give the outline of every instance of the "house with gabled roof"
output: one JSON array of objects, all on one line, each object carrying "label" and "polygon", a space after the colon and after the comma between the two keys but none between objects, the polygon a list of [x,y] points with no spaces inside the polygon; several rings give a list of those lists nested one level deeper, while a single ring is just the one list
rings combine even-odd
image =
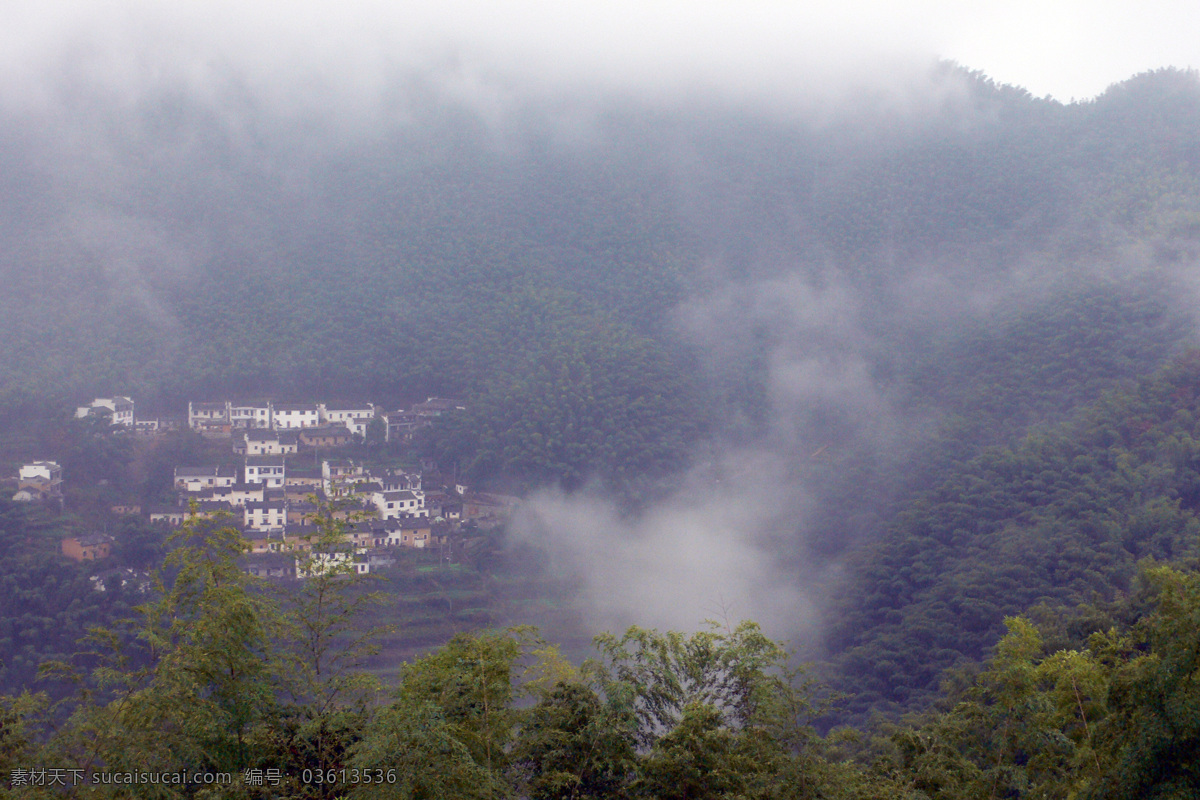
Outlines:
[{"label": "house with gabled roof", "polygon": [[237,514],[236,507],[226,500],[200,500],[195,503],[195,517],[202,519],[214,519],[220,517],[226,517],[229,524],[237,526],[241,516]]},{"label": "house with gabled roof", "polygon": [[286,507],[286,519],[288,526],[310,524],[314,522],[320,510],[320,505],[306,500],[293,500],[289,498]]},{"label": "house with gabled roof", "polygon": [[422,487],[422,477],[421,473],[407,472],[401,469],[391,469],[383,471],[373,472],[376,481],[380,483],[385,491],[401,491],[405,490],[420,491]]},{"label": "house with gabled roof", "polygon": [[95,398],[89,405],[77,407],[75,414],[76,418],[82,418],[104,414],[110,415],[112,426],[119,426],[131,428],[135,427],[134,402],[130,397],[118,396],[110,398]]},{"label": "house with gabled roof", "polygon": [[376,416],[375,404],[367,403],[326,403],[320,404],[321,420],[322,424],[341,424],[353,430],[353,424],[368,423]]},{"label": "house with gabled roof", "polygon": [[425,506],[430,516],[441,517],[447,520],[457,520],[461,518],[462,512],[462,502],[457,496],[453,496],[443,491],[426,492],[425,501]]},{"label": "house with gabled roof", "polygon": [[238,470],[234,467],[216,466],[179,466],[174,469],[174,484],[176,489],[187,492],[194,492],[217,487],[228,487],[237,482]]},{"label": "house with gabled roof", "polygon": [[492,493],[473,492],[465,496],[462,502],[462,518],[467,519],[506,519],[520,502],[520,498]]},{"label": "house with gabled roof", "polygon": [[283,455],[294,454],[298,452],[299,437],[296,431],[286,430],[278,431],[271,429],[251,429],[245,431],[242,437],[244,444],[243,451],[245,455]]},{"label": "house with gabled roof", "polygon": [[398,518],[404,515],[422,516],[427,514],[424,505],[424,493],[407,490],[401,491],[379,491],[372,493],[371,500],[381,519],[385,520]]},{"label": "house with gabled roof", "polygon": [[[295,568],[296,560],[294,554],[263,549],[264,550],[254,550],[249,554],[243,556],[239,563],[243,572],[256,577],[278,579],[288,579],[295,578]],[[252,541],[252,548],[257,542]]]},{"label": "house with gabled roof", "polygon": [[155,506],[148,510],[149,519],[151,523],[157,523],[166,525],[173,528],[181,526],[189,514],[189,509],[175,506]]},{"label": "house with gabled roof", "polygon": [[384,521],[383,537],[378,540],[377,546],[423,548],[437,544],[440,540],[435,534],[435,523],[426,516],[408,515]]},{"label": "house with gabled roof", "polygon": [[286,529],[288,508],[286,501],[280,500],[266,500],[259,502],[248,502],[243,507],[243,521],[246,528],[263,531],[282,531]]},{"label": "house with gabled roof", "polygon": [[268,429],[272,427],[272,405],[268,402],[229,402],[228,407],[229,422],[234,430],[250,429]]},{"label": "house with gabled roof", "polygon": [[299,432],[300,442],[309,447],[339,447],[349,443],[353,440],[353,434],[345,425],[339,424],[322,425],[304,429]]},{"label": "house with gabled roof", "polygon": [[283,488],[285,484],[285,458],[281,455],[247,455],[245,459],[245,482],[249,484],[262,484],[268,488]]},{"label": "house with gabled roof", "polygon": [[296,558],[296,577],[303,578],[326,574],[330,572],[364,574],[370,573],[370,564],[366,557],[357,553],[352,545],[345,543],[319,549],[314,548],[306,554]]},{"label": "house with gabled roof", "polygon": [[248,502],[261,501],[265,499],[264,494],[266,490],[263,484],[251,484],[243,482],[238,482],[229,486],[217,487],[197,494],[195,500],[219,500],[227,502],[233,507],[240,508]]},{"label": "house with gabled roof", "polygon": [[21,502],[38,501],[61,501],[63,496],[62,491],[62,467],[55,461],[34,461],[18,467],[17,492],[13,495],[13,499]]},{"label": "house with gabled roof", "polygon": [[293,403],[282,403],[272,405],[272,424],[277,430],[296,429],[314,427],[320,424],[320,410],[317,404]]},{"label": "house with gabled roof", "polygon": [[199,432],[223,432],[228,433],[230,429],[229,403],[225,402],[188,402],[188,427]]},{"label": "house with gabled roof", "polygon": [[345,486],[363,478],[364,470],[362,466],[349,459],[327,459],[322,462],[322,487],[328,496],[336,496],[344,492]]},{"label": "house with gabled roof", "polygon": [[336,500],[332,503],[330,514],[333,519],[340,521],[357,522],[368,517],[374,517],[376,511],[370,501],[369,495],[351,494]]},{"label": "house with gabled roof", "polygon": [[301,499],[309,495],[323,493],[323,478],[321,468],[313,465],[298,465],[297,460],[293,459],[287,468],[285,484],[285,490],[289,498]]},{"label": "house with gabled roof", "polygon": [[429,417],[416,414],[399,411],[382,415],[386,425],[385,442],[410,442],[417,431],[431,424]]},{"label": "house with gabled roof", "polygon": [[76,561],[83,561],[98,560],[109,556],[114,542],[113,537],[103,533],[91,533],[64,538],[61,542],[61,548],[63,555]]},{"label": "house with gabled roof", "polygon": [[445,398],[429,397],[425,402],[412,405],[411,412],[422,417],[436,417],[452,411],[465,411],[467,406],[458,400]]}]

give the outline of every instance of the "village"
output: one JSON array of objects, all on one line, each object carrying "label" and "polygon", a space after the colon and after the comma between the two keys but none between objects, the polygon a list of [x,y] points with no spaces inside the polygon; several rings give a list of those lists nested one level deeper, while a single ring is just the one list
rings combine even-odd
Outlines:
[{"label": "village", "polygon": [[[405,411],[385,413],[371,403],[190,402],[186,417],[138,419],[131,397],[97,398],[74,412],[77,418],[108,418],[113,434],[152,437],[186,428],[212,443],[227,442],[230,449],[220,463],[176,463],[173,472],[174,503],[156,506],[123,505],[110,507],[114,515],[136,515],[165,530],[205,521],[236,528],[247,543],[241,566],[248,574],[275,579],[300,579],[333,569],[363,574],[395,565],[397,548],[433,549],[449,560],[479,526],[503,524],[518,501],[513,497],[475,491],[455,476],[440,473],[434,463],[422,462],[419,469],[384,466],[338,453],[372,439],[386,443],[411,442],[413,435],[439,415],[466,409],[459,401],[431,397]],[[63,506],[63,468],[55,461],[39,460],[23,464],[18,471],[14,501]],[[76,561],[101,561],[112,553],[113,537],[102,530],[65,537],[61,543],[62,555]]]}]

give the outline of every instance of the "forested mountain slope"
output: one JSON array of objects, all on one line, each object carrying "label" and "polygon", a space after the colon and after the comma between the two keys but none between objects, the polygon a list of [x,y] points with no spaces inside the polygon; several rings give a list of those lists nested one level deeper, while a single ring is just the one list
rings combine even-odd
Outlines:
[{"label": "forested mountain slope", "polygon": [[[516,95],[499,122],[414,76],[399,76],[367,125],[292,124],[240,86],[234,74],[203,96],[169,80],[128,98],[82,76],[52,88],[53,109],[5,119],[5,150],[14,169],[2,201],[7,228],[3,399],[8,409],[93,394],[134,393],[149,407],[172,411],[191,398],[268,393],[292,398],[333,391],[395,404],[433,394],[468,396],[478,404],[470,435],[448,430],[430,447],[480,478],[513,473],[528,485],[681,466],[697,438],[741,419],[759,436],[769,416],[769,354],[782,338],[831,360],[850,346],[888,391],[934,343],[1007,335],[991,321],[999,308],[1055,309],[1057,292],[1116,273],[1122,281],[1099,284],[1098,293],[1122,296],[1132,283],[1179,293],[1177,267],[1197,253],[1200,90],[1192,73],[1166,71],[1136,77],[1088,103],[1062,106],[943,63],[892,95],[864,91],[827,107],[781,115],[701,98],[669,108],[602,92],[557,105]],[[852,341],[830,344],[825,323],[804,340],[753,313],[753,298],[779,281],[801,284],[854,328]],[[681,326],[676,308],[735,301],[746,292],[745,314],[717,318],[706,339]],[[585,435],[576,397],[620,396],[633,408],[596,411],[604,435]],[[1125,329],[1131,350],[1163,352],[1160,330]],[[503,440],[508,430],[527,431],[517,446]],[[629,442],[607,444],[621,430]]]},{"label": "forested mountain slope", "polygon": [[[947,63],[819,104],[769,108],[698,95],[667,104],[598,90],[552,97],[511,87],[499,112],[446,90],[436,74],[393,74],[363,116],[343,119],[325,109],[288,116],[225,73],[201,92],[177,75],[122,93],[85,68],[65,68],[34,110],[0,106],[0,274],[0,419],[10,459],[63,454],[72,492],[132,490],[129,453],[105,430],[61,423],[75,401],[101,394],[135,394],[141,410],[179,414],[189,398],[367,399],[392,408],[434,394],[462,397],[469,411],[440,419],[418,447],[475,485],[525,492],[565,508],[556,544],[584,537],[593,511],[608,563],[628,544],[649,577],[705,542],[729,543],[712,575],[767,561],[763,591],[807,599],[769,622],[824,634],[827,678],[848,700],[831,714],[854,721],[957,703],[892,737],[872,773],[837,758],[808,725],[813,697],[787,678],[785,651],[751,626],[693,637],[644,631],[600,639],[602,660],[581,674],[526,630],[463,636],[400,669],[402,683],[385,699],[363,675],[311,682],[295,615],[235,568],[241,544],[230,532],[178,541],[161,593],[95,592],[85,569],[60,563],[57,525],[0,503],[2,582],[16,604],[1,627],[7,680],[27,682],[42,660],[68,656],[76,636],[146,600],[131,663],[113,654],[90,678],[110,695],[82,693],[63,726],[29,696],[3,700],[0,765],[86,763],[97,752],[107,766],[289,770],[404,763],[431,794],[563,793],[585,783],[594,796],[683,794],[701,756],[730,796],[958,797],[1063,795],[1132,797],[1156,785],[1159,761],[1174,770],[1160,796],[1189,796],[1196,727],[1163,700],[1194,704],[1195,574],[1139,567],[1148,558],[1192,565],[1200,539],[1200,355],[1196,355],[1196,264],[1200,256],[1200,84],[1195,73],[1167,70],[1136,76],[1087,103],[1058,105]],[[664,665],[718,685],[660,687],[629,662],[639,646]],[[182,438],[147,467],[146,498],[164,491],[169,468],[203,451]],[[544,662],[531,711],[515,704],[518,658]],[[605,757],[587,768],[556,762],[544,733]],[[652,526],[708,525],[717,510],[718,536],[654,540]],[[121,555],[147,567],[162,544],[132,522],[122,536],[147,552]],[[722,706],[717,691],[754,693],[766,703]],[[552,574],[547,582],[584,586],[590,577]]]},{"label": "forested mountain slope", "polygon": [[889,526],[879,542],[858,554],[847,593],[832,612],[831,645],[838,653],[832,673],[836,682],[853,692],[852,709],[857,712],[920,708],[932,698],[947,669],[976,664],[1004,631],[1003,619],[1042,605],[1051,617],[1088,603],[1104,606],[1131,589],[1142,559],[1169,561],[1200,556],[1200,353],[1194,350],[1136,386],[1108,394],[1066,424],[1039,429],[1011,447],[996,447],[950,469],[936,486],[915,496]]}]

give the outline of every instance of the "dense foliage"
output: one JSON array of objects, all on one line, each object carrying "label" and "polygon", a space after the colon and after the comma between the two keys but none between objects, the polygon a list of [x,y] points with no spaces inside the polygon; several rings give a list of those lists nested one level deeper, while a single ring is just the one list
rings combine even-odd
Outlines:
[{"label": "dense foliage", "polygon": [[919,707],[931,697],[947,668],[975,663],[1001,632],[1002,619],[1041,603],[1058,608],[1111,599],[1130,588],[1142,558],[1175,559],[1195,554],[1200,546],[1200,428],[1200,354],[1192,352],[1137,386],[1110,394],[1066,425],[1038,430],[1013,447],[996,447],[956,467],[934,488],[919,495],[897,516],[882,540],[859,556],[853,588],[837,610],[830,640],[838,655],[840,681],[854,689],[858,711]]},{"label": "dense foliage", "polygon": [[77,531],[63,528],[60,518],[31,510],[19,504],[0,498],[0,593],[4,615],[0,619],[0,685],[9,690],[32,684],[40,666],[47,661],[68,658],[91,627],[107,625],[130,614],[132,607],[143,601],[136,582],[125,582],[119,568],[140,563],[144,550],[155,545],[143,537],[144,527],[133,523],[118,533],[121,550],[100,570],[69,561],[60,555],[60,539]]},{"label": "dense foliage", "polygon": [[[282,606],[236,566],[244,544],[235,531],[191,522],[176,536],[160,593],[140,609],[137,643],[144,657],[133,660],[117,635],[93,630],[90,656],[78,665],[84,689],[65,706],[66,721],[48,709],[43,694],[0,697],[0,769],[5,797],[127,797],[176,797],[612,798],[787,798],[953,800],[982,797],[1187,798],[1200,789],[1194,756],[1200,737],[1196,716],[1200,577],[1193,571],[1148,566],[1118,604],[1120,622],[1092,633],[1078,648],[1052,650],[1034,624],[1014,616],[984,671],[947,694],[948,709],[889,730],[851,760],[838,749],[846,737],[820,738],[808,723],[821,707],[820,693],[789,664],[788,654],[750,622],[688,635],[639,629],[596,637],[598,657],[575,668],[527,627],[462,635],[403,666],[395,686],[386,691],[360,669],[370,646],[370,596],[357,592],[362,578],[335,569],[311,572],[296,601]],[[338,538],[337,524],[326,518],[317,549]],[[211,785],[197,775],[222,776]]]},{"label": "dense foliage", "polygon": [[892,734],[875,769],[916,797],[946,800],[983,797],[1142,798],[1190,798],[1200,790],[1195,754],[1200,744],[1200,720],[1196,718],[1198,668],[1196,627],[1200,610],[1200,581],[1197,574],[1159,566],[1142,572],[1136,593],[1123,604],[1132,624],[1095,631],[1076,648],[1051,651],[1037,628],[1021,617],[1006,620],[1008,631],[986,669],[967,687],[953,697],[953,708]]},{"label": "dense foliage", "polygon": [[[505,797],[526,790],[534,797],[684,797],[750,793],[757,797],[809,797],[828,780],[829,767],[817,756],[819,742],[805,722],[811,711],[805,688],[787,668],[787,653],[751,624],[687,636],[632,629],[622,638],[599,638],[600,658],[577,670],[528,628],[458,635],[443,647],[404,665],[395,688],[385,697],[360,667],[370,647],[369,597],[356,592],[361,579],[349,568],[312,571],[298,589],[299,600],[282,605],[237,566],[244,544],[236,531],[192,520],[175,535],[159,593],[141,608],[136,643],[123,646],[118,636],[99,629],[92,631],[92,667],[81,675],[86,688],[71,704],[68,722],[56,726],[37,695],[5,699],[0,731],[0,760],[12,797],[52,796],[55,790],[31,773],[48,769],[83,777],[73,792],[88,797],[122,796],[123,786],[97,786],[99,775],[111,773],[223,773],[234,777],[217,790],[191,778],[183,785],[147,785],[143,796],[304,797],[376,796],[415,797]],[[325,517],[313,552],[340,539],[339,523]],[[68,673],[73,667],[63,662],[49,668]],[[725,776],[711,786],[711,768]],[[532,696],[533,707],[517,703],[522,696]],[[145,652],[131,662],[129,647]]]}]

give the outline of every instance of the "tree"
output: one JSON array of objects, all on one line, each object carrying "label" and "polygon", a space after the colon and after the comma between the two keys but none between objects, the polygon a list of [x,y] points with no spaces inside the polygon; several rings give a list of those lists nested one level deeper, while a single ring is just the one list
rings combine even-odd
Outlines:
[{"label": "tree", "polygon": [[136,569],[152,569],[160,563],[165,547],[165,534],[160,526],[147,522],[142,518],[130,515],[121,519],[115,532],[115,540],[114,554],[120,562]]},{"label": "tree", "polygon": [[637,722],[629,697],[601,697],[591,688],[575,680],[563,680],[545,692],[537,705],[524,715],[511,757],[532,800],[582,800],[586,798],[611,798],[624,796],[637,768],[635,744]]},{"label": "tree", "polygon": [[372,418],[367,427],[365,438],[366,445],[370,447],[380,447],[385,443],[387,436],[387,426],[384,420],[377,416]]},{"label": "tree", "polygon": [[1094,782],[1090,798],[1191,798],[1200,794],[1200,765],[1195,757],[1200,750],[1200,625],[1200,575],[1182,572],[1168,567],[1157,567],[1146,573],[1146,579],[1157,600],[1155,611],[1137,622],[1126,650],[1127,660],[1116,669],[1109,694],[1109,714],[1097,735],[1111,752],[1112,766],[1100,781]]},{"label": "tree", "polygon": [[595,639],[602,658],[585,664],[585,671],[608,698],[629,697],[637,724],[636,735],[639,744],[650,751],[640,764],[632,792],[649,797],[815,797],[829,782],[829,767],[822,755],[822,744],[807,721],[814,712],[812,687],[799,670],[789,667],[787,650],[763,634],[757,623],[743,622],[733,629],[719,630],[716,625],[688,637],[681,633],[630,628],[620,639],[608,634]]},{"label": "tree", "polygon": [[[379,689],[376,679],[360,670],[368,657],[376,652],[375,640],[383,629],[365,624],[366,614],[381,601],[379,595],[366,591],[364,581],[350,560],[330,560],[330,554],[344,554],[351,523],[337,518],[338,505],[310,499],[318,503],[314,518],[316,532],[296,551],[298,572],[305,576],[288,600],[279,644],[285,667],[282,684],[291,702],[278,708],[270,727],[276,750],[284,755],[284,773],[294,777],[306,770],[326,772],[343,768],[349,747],[359,739]],[[344,789],[335,783],[306,783],[295,787],[300,797],[330,797],[340,795]]]},{"label": "tree", "polygon": [[[505,773],[508,762],[507,747],[520,714],[511,706],[515,695],[514,678],[518,659],[538,641],[531,628],[514,628],[508,630],[456,635],[443,648],[403,666],[394,702],[374,720],[352,752],[351,764],[361,769],[384,769],[402,764],[406,783],[384,790],[396,797],[416,798],[449,796],[490,798],[506,796]],[[444,765],[433,774],[408,772],[439,761]],[[468,787],[464,794],[439,794],[449,786]]]},{"label": "tree", "polygon": [[743,745],[738,733],[725,726],[721,711],[711,704],[695,701],[686,705],[676,725],[667,733],[658,739],[640,767],[640,777],[635,788],[637,796],[659,800],[718,800],[722,798],[744,797],[750,785],[755,782],[762,768]]},{"label": "tree", "polygon": [[723,632],[715,625],[690,637],[676,631],[665,634],[632,626],[620,639],[608,633],[595,638],[602,658],[585,664],[585,672],[606,694],[615,695],[628,691],[636,698],[639,745],[648,746],[679,722],[684,708],[697,702],[717,708],[724,726],[737,730],[758,727],[798,748],[813,734],[806,721],[813,711],[809,684],[801,680],[803,673],[789,667],[787,650],[763,634],[758,624],[747,621]]},{"label": "tree", "polygon": [[[80,676],[81,688],[71,715],[46,748],[47,763],[91,773],[200,772],[237,774],[270,755],[264,745],[263,722],[271,716],[280,687],[280,663],[273,646],[280,629],[279,611],[256,582],[239,568],[238,559],[248,545],[236,529],[191,515],[169,541],[171,548],[160,574],[158,599],[140,608],[137,637],[141,650],[122,646],[128,638],[115,630],[93,629],[86,642],[91,652],[76,654],[91,663],[90,674]],[[139,796],[154,798],[215,797],[213,787],[158,783],[139,786]],[[221,797],[246,796],[247,790],[239,784],[220,786]],[[123,787],[96,788],[89,797],[122,796]],[[68,665],[58,663],[51,668],[73,673]]]},{"label": "tree", "polygon": [[236,529],[191,517],[170,540],[174,546],[163,567],[175,576],[159,601],[147,607],[143,635],[155,657],[148,687],[137,696],[141,727],[148,732],[157,729],[157,738],[198,769],[239,772],[257,760],[257,729],[275,706],[281,666],[274,644],[281,630],[281,614],[256,580],[241,570],[237,560],[249,547]]}]

